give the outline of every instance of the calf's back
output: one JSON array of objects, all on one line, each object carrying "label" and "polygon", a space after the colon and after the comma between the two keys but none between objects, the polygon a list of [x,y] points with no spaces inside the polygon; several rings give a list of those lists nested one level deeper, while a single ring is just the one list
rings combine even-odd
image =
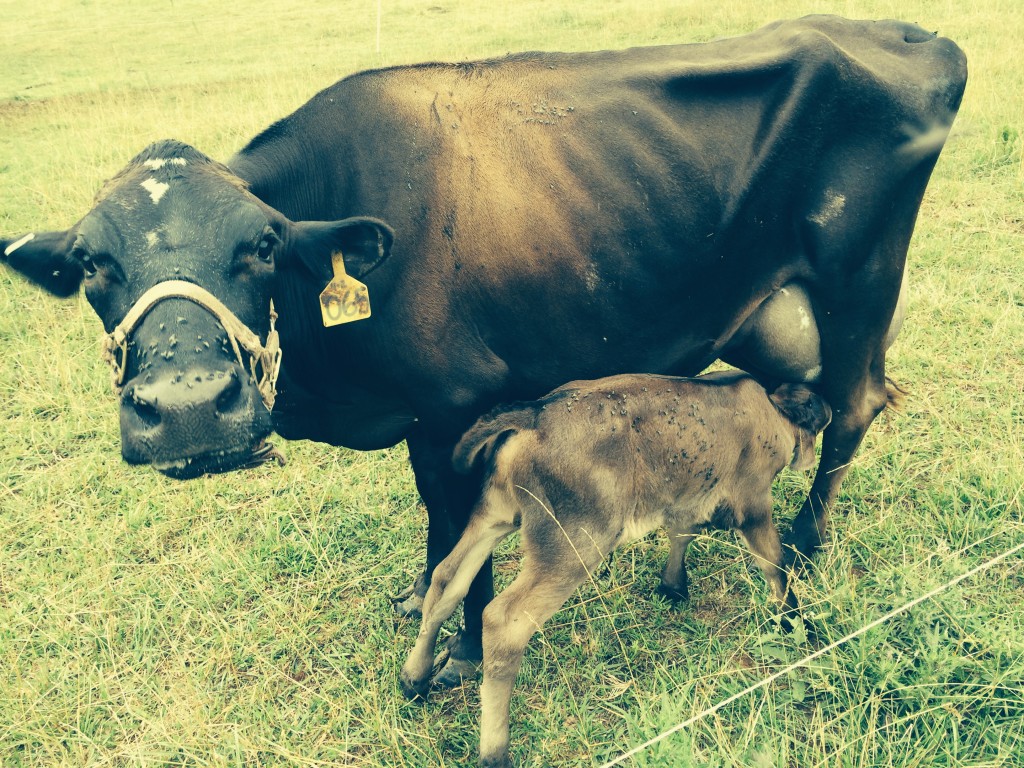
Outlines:
[{"label": "calf's back", "polygon": [[[488,489],[522,501],[526,492],[548,510],[555,510],[563,527],[573,515],[586,518],[588,529],[611,528],[617,537],[613,545],[634,539],[657,527],[686,522],[689,526],[742,527],[745,509],[770,507],[771,480],[789,463],[804,464],[813,457],[813,437],[827,418],[820,402],[802,386],[769,396],[757,382],[742,373],[724,372],[694,379],[645,375],[625,375],[565,385],[536,402],[507,407],[483,418],[466,434],[455,451],[456,466],[465,469],[482,456],[491,460]],[[798,411],[807,402],[812,405],[807,414]]]}]

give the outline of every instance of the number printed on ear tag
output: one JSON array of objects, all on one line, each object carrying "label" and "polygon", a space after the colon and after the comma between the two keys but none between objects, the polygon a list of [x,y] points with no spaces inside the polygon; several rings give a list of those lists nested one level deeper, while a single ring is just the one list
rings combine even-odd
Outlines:
[{"label": "number printed on ear tag", "polygon": [[371,313],[367,285],[346,274],[345,266],[341,252],[335,252],[332,256],[334,276],[319,296],[324,327],[328,327],[361,320],[369,317]]}]

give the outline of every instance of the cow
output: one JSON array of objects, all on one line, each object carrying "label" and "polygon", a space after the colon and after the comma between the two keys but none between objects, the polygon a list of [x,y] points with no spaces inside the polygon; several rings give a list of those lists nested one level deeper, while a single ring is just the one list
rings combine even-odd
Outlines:
[{"label": "cow", "polygon": [[813,467],[815,438],[831,419],[830,407],[804,384],[782,384],[770,396],[751,376],[735,371],[717,371],[696,379],[632,374],[566,384],[537,401],[500,407],[480,420],[462,437],[453,454],[455,470],[467,473],[478,463],[483,464],[485,482],[479,501],[459,542],[435,570],[423,606],[419,636],[400,674],[404,693],[412,699],[426,699],[439,627],[458,605],[478,569],[503,539],[519,529],[523,564],[515,579],[484,611],[480,765],[490,768],[511,768],[508,721],[511,693],[528,641],[614,549],[662,527],[669,531],[670,551],[660,590],[675,601],[689,598],[685,556],[688,545],[703,529],[737,529],[753,554],[783,612],[782,623],[787,629],[798,604],[788,585],[778,533],[772,521],[772,481],[787,465],[801,471]]},{"label": "cow", "polygon": [[[104,354],[113,367],[123,459],[183,479],[260,463],[275,457],[268,434],[372,451],[404,441],[428,516],[425,570],[395,603],[406,615],[418,612],[435,566],[449,553],[479,495],[481,477],[454,472],[451,451],[473,420],[500,402],[535,398],[568,381],[628,372],[695,375],[718,358],[750,371],[763,383],[809,382],[834,408],[813,484],[785,539],[791,561],[801,563],[821,545],[830,506],[866,429],[887,402],[885,354],[904,318],[906,254],[924,191],[959,106],[966,81],[966,58],[953,42],[907,23],[817,16],[774,23],[745,36],[708,42],[588,53],[524,53],[486,61],[389,67],[347,76],[259,134],[223,165],[184,143],[164,140],[146,148],[100,189],[91,210],[71,228],[0,239],[5,264],[60,297],[81,287],[105,328]],[[481,612],[493,593],[489,560],[467,594],[463,623],[434,682],[449,686],[474,673],[481,659]]]}]

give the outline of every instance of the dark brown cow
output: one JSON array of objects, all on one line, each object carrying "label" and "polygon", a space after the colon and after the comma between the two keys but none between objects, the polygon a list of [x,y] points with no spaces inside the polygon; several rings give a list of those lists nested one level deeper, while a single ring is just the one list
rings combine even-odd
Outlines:
[{"label": "dark brown cow", "polygon": [[[816,479],[787,539],[795,551],[810,556],[824,534],[827,511],[865,431],[886,402],[885,349],[899,327],[905,257],[924,190],[962,97],[967,65],[957,45],[910,24],[813,17],[773,24],[749,35],[707,43],[592,53],[533,53],[474,63],[409,66],[361,73],[338,82],[255,138],[225,166],[176,141],[149,146],[104,188],[92,210],[68,230],[0,240],[6,263],[58,295],[84,289],[110,336],[106,349],[118,379],[123,458],[181,477],[245,466],[270,456],[263,440],[273,428],[283,436],[368,450],[405,440],[430,519],[426,570],[400,607],[416,611],[433,568],[448,553],[478,494],[480,477],[458,477],[449,466],[452,448],[468,425],[498,402],[534,398],[567,381],[630,371],[692,376],[718,357],[753,371],[763,382],[812,382],[835,409]],[[488,563],[466,599],[466,632],[438,680],[454,682],[480,658],[481,613],[491,593]],[[368,287],[343,282],[325,298],[327,320],[364,319],[325,328],[319,296],[341,268]],[[280,375],[271,318],[275,313],[283,359]]]}]

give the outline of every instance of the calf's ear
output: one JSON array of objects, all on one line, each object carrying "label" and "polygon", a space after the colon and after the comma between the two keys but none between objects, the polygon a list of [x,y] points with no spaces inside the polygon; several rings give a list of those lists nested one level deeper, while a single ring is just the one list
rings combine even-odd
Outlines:
[{"label": "calf's ear", "polygon": [[817,434],[830,423],[832,415],[831,408],[822,398],[807,387],[799,384],[783,384],[769,396],[774,405],[797,427],[794,454],[789,466],[798,471],[804,471],[813,467],[815,462],[814,446]]},{"label": "calf's ear", "polygon": [[67,297],[77,292],[84,276],[82,264],[70,254],[75,235],[72,229],[59,232],[33,233],[14,239],[0,239],[0,261],[55,296]]},{"label": "calf's ear", "polygon": [[816,439],[815,435],[803,429],[796,430],[796,441],[793,456],[789,465],[791,469],[801,472],[813,468],[816,458],[814,447]]},{"label": "calf's ear", "polygon": [[325,285],[333,277],[332,256],[339,251],[343,256],[347,273],[359,280],[378,267],[389,257],[394,237],[394,231],[384,222],[370,217],[354,217],[332,222],[294,222],[290,224],[287,242],[286,264],[293,265],[300,264]]},{"label": "calf's ear", "polygon": [[771,394],[770,398],[777,408],[791,421],[796,425],[809,432],[813,436],[819,433],[830,423],[832,416],[831,408],[821,397],[804,385],[798,384],[783,384]]}]

